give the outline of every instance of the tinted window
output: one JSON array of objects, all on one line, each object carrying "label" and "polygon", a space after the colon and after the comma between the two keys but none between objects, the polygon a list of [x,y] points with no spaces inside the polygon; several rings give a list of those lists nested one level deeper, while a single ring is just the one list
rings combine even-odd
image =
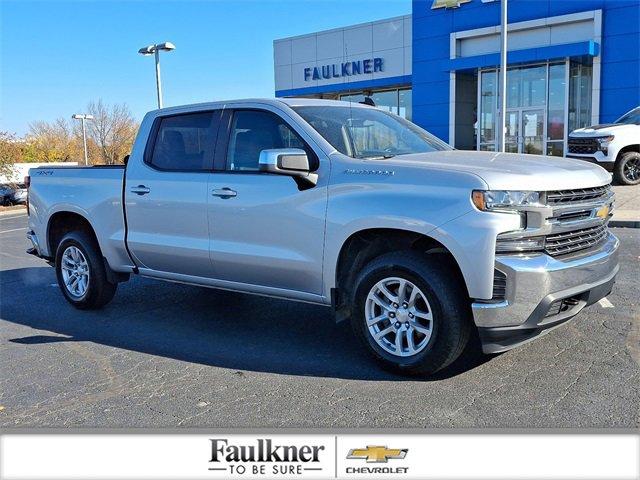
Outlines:
[{"label": "tinted window", "polygon": [[266,149],[287,148],[295,148],[304,149],[310,154],[304,142],[286,123],[282,118],[270,112],[253,110],[240,110],[235,112],[232,123],[227,154],[227,169],[238,171],[258,171],[259,157],[261,151]]},{"label": "tinted window", "polygon": [[151,160],[151,165],[164,170],[180,170],[195,171],[211,169],[211,165],[217,132],[219,113],[215,112],[204,112],[173,116],[163,118],[158,129]]}]

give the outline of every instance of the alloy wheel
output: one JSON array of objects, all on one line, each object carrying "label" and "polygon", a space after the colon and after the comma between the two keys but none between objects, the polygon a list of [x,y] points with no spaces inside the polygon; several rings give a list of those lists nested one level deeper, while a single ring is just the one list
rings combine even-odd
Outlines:
[{"label": "alloy wheel", "polygon": [[428,344],[433,332],[433,311],[424,293],[411,281],[397,277],[390,277],[377,282],[371,289],[367,297],[365,305],[365,318],[369,333],[377,344],[388,353],[402,357],[412,356],[424,350]]},{"label": "alloy wheel", "polygon": [[63,281],[65,288],[70,295],[77,299],[82,298],[86,293],[88,288],[90,275],[88,263],[84,254],[77,246],[68,246],[63,253],[61,261],[61,270]]}]

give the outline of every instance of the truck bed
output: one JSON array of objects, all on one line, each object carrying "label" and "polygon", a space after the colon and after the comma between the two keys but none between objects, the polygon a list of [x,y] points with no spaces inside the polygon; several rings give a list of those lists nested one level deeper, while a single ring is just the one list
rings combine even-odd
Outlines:
[{"label": "truck bed", "polygon": [[100,166],[71,166],[39,167],[30,170],[31,184],[29,191],[30,211],[35,232],[49,257],[53,257],[56,252],[49,252],[47,242],[48,227],[46,223],[58,212],[74,212],[89,220],[93,226],[103,254],[112,266],[127,265],[131,263],[125,248],[125,223],[123,211],[123,186],[125,165],[102,165]]}]

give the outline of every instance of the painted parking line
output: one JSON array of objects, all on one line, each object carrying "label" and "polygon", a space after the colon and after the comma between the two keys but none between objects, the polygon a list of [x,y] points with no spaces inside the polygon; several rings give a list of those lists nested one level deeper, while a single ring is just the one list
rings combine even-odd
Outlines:
[{"label": "painted parking line", "polygon": [[26,230],[27,230],[27,227],[22,227],[24,228],[9,229],[11,230],[0,231],[0,234],[8,233],[17,231]]},{"label": "painted parking line", "polygon": [[0,214],[0,221],[4,220],[8,220],[25,217],[28,215],[26,213],[22,213],[22,214],[13,215],[5,214],[4,215]]},{"label": "painted parking line", "polygon": [[603,298],[598,302],[600,306],[601,306],[604,308],[615,308],[613,304],[605,297],[606,298]]}]

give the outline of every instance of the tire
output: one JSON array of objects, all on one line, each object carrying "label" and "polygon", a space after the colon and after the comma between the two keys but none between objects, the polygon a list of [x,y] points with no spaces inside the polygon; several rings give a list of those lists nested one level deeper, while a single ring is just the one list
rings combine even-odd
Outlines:
[{"label": "tire", "polygon": [[640,184],[640,153],[631,151],[622,154],[614,166],[614,178],[617,183],[625,185],[636,185]]},{"label": "tire", "polygon": [[[472,327],[470,304],[465,286],[455,273],[456,269],[448,257],[440,254],[429,255],[412,251],[402,251],[385,254],[376,258],[363,268],[356,280],[351,321],[352,329],[366,349],[383,368],[406,375],[431,375],[446,367],[459,357],[469,340]],[[406,282],[404,299],[408,300],[413,289],[410,284],[418,289],[413,307],[404,308],[401,304],[395,312],[387,312],[369,295],[373,292],[383,292],[377,288],[386,284],[388,291],[397,296],[401,279]],[[370,327],[366,319],[379,317],[378,313],[394,316],[393,330],[382,337],[382,341],[375,340],[371,329],[381,333],[392,326],[390,317]],[[399,344],[402,354],[398,355],[398,322],[404,330]],[[429,311],[432,317],[431,321],[418,317]],[[394,280],[398,278],[398,290],[394,290]],[[409,318],[412,308],[415,313],[413,317]],[[412,352],[409,340],[409,336],[414,348]],[[418,331],[418,321],[422,330]]]},{"label": "tire", "polygon": [[[108,279],[105,265],[99,247],[94,239],[86,233],[81,231],[74,231],[65,235],[60,242],[56,252],[55,267],[58,284],[67,301],[79,309],[99,309],[111,301],[115,294],[117,287],[117,283],[111,283]],[[89,275],[76,275],[83,278],[83,283],[79,286],[80,280],[71,284],[79,287],[73,291],[65,284],[65,276],[69,277],[69,270],[63,268],[63,261],[66,266],[82,265],[74,271],[87,271]],[[86,284],[86,288],[81,288],[82,284]],[[72,263],[66,262],[70,259]]]}]

